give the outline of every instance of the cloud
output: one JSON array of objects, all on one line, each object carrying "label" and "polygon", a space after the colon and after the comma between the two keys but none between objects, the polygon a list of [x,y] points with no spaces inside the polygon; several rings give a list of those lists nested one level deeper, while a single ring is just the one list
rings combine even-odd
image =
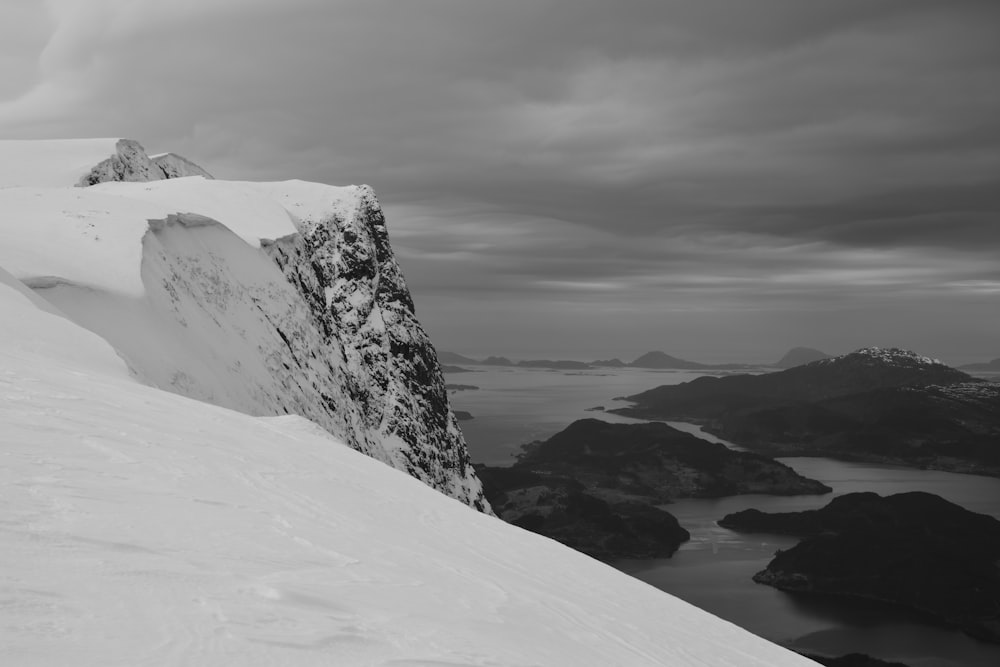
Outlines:
[{"label": "cloud", "polygon": [[[547,320],[582,311],[734,313],[850,309],[859,323],[889,317],[874,304],[893,299],[940,313],[960,302],[972,328],[994,325],[978,309],[997,281],[989,253],[996,246],[1000,158],[1000,44],[995,38],[1000,6],[991,0],[842,0],[836,3],[798,0],[690,0],[606,2],[595,0],[254,1],[52,0],[41,14],[36,3],[5,3],[0,71],[17,72],[0,83],[0,125],[13,136],[133,136],[155,151],[177,150],[227,178],[303,178],[372,184],[388,207],[393,238],[419,302],[443,304],[429,309],[439,331],[458,330],[456,303],[549,303],[521,325],[560,329]],[[821,330],[805,321],[793,324],[804,338]]]}]

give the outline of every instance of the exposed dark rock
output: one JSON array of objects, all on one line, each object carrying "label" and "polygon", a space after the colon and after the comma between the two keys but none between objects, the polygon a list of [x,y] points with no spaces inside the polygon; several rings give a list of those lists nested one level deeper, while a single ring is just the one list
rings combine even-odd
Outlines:
[{"label": "exposed dark rock", "polygon": [[[381,459],[476,508],[488,511],[479,481],[475,476],[464,438],[451,411],[437,354],[416,318],[413,301],[391,247],[382,208],[370,188],[361,185],[355,210],[303,225],[300,233],[262,244],[263,251],[280,267],[286,278],[304,298],[322,334],[343,354],[347,375],[344,390],[352,403],[360,407],[364,416],[358,430],[398,444]],[[330,411],[335,413],[338,407],[331,402]]]},{"label": "exposed dark rock", "polygon": [[1000,521],[968,510],[929,493],[914,492],[882,497],[872,493],[854,493],[837,498],[822,509],[803,512],[768,514],[752,510],[727,515],[718,524],[734,530],[790,534],[807,538],[794,547],[777,553],[766,569],[754,575],[754,580],[789,592],[852,597],[879,601],[914,610],[983,640],[1000,644]]},{"label": "exposed dark rock", "polygon": [[774,456],[824,456],[1000,476],[1000,385],[980,380],[930,359],[897,349],[868,348],[849,354],[769,374],[704,377],[678,385],[663,386],[627,398],[637,404],[613,412],[643,418],[688,421],[702,424],[706,430],[748,448]]},{"label": "exposed dark rock", "polygon": [[466,421],[474,419],[474,416],[470,413],[466,411],[454,410],[453,412],[457,420],[462,421]]},{"label": "exposed dark rock", "polygon": [[447,390],[452,391],[460,391],[479,390],[479,387],[474,385],[460,384],[446,384],[445,386]]}]

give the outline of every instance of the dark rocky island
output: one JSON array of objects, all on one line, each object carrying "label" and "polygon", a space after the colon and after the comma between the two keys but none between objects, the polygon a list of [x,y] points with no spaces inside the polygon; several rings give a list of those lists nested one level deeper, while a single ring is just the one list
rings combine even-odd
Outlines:
[{"label": "dark rocky island", "polygon": [[588,492],[583,484],[567,477],[546,475],[515,467],[491,467],[476,465],[477,473],[483,483],[486,495],[492,499],[494,509],[503,520],[531,531],[551,538],[600,560],[609,561],[624,558],[651,558],[671,556],[690,535],[671,514],[651,505],[635,502],[610,502]]},{"label": "dark rocky island", "polygon": [[527,447],[513,467],[548,475],[565,476],[579,481],[592,493],[611,499],[631,500],[648,503],[665,503],[681,497],[716,497],[752,493],[783,495],[820,494],[829,492],[830,488],[819,482],[803,477],[787,466],[757,454],[733,451],[721,444],[709,442],[661,423],[617,424],[594,419],[581,419],[545,441]]},{"label": "dark rocky island", "polygon": [[453,410],[453,413],[458,421],[466,421],[474,419],[474,416],[470,413],[466,411],[458,410]]},{"label": "dark rocky island", "polygon": [[606,559],[669,556],[688,535],[674,528],[677,520],[656,506],[682,497],[718,497],[748,493],[787,495],[828,493],[830,488],[817,481],[804,478],[788,467],[758,454],[731,451],[721,444],[709,442],[661,423],[637,424],[613,424],[593,419],[582,419],[545,441],[530,444],[510,468],[475,466],[495,512],[503,519],[552,538],[598,558]]},{"label": "dark rocky island", "polygon": [[773,456],[820,456],[1000,476],[1000,385],[975,378],[931,359],[898,349],[867,348],[856,352],[768,374],[702,377],[683,384],[663,386],[626,398],[636,404],[613,412],[641,418],[687,421],[701,424],[708,431],[748,448]]},{"label": "dark rocky island", "polygon": [[460,384],[446,384],[445,386],[448,391],[466,391],[479,390],[480,388],[474,385]]},{"label": "dark rocky island", "polygon": [[805,538],[795,547],[777,553],[766,569],[756,574],[753,580],[792,593],[853,597],[887,603],[913,610],[986,641],[1000,643],[1000,521],[986,515],[976,514],[930,493],[914,492],[882,497],[873,493],[853,493],[836,498],[820,510],[770,514],[752,510],[729,514],[718,525],[738,531],[788,534]]}]

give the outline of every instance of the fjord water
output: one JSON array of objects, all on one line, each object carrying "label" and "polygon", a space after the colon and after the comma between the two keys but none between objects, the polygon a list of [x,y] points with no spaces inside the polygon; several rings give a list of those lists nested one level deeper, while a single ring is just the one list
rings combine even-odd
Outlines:
[{"label": "fjord water", "polygon": [[[776,549],[791,547],[798,540],[785,536],[737,533],[715,525],[725,514],[752,507],[773,512],[813,509],[825,505],[833,496],[856,491],[873,491],[883,495],[918,490],[935,493],[970,510],[1000,518],[1000,479],[882,465],[841,462],[829,459],[800,457],[779,459],[805,476],[822,481],[834,489],[832,495],[787,497],[748,495],[717,499],[684,499],[666,507],[693,536],[671,559],[617,562],[617,568],[766,638],[799,651],[831,655],[859,652],[917,667],[1000,666],[1000,646],[983,643],[909,613],[874,604],[793,596],[753,582],[751,576],[766,566]],[[682,383],[701,375],[695,372],[622,369],[576,371],[475,366],[476,372],[448,375],[448,383],[479,386],[479,390],[453,391],[450,396],[453,408],[473,413],[475,419],[461,423],[474,461],[508,466],[523,443],[550,437],[576,420],[589,417],[619,422],[637,421],[587,408],[599,406],[611,408],[625,404],[612,399],[661,385]],[[674,426],[719,442],[693,425],[670,422]]]},{"label": "fjord water", "polygon": [[547,439],[576,420],[590,417],[622,423],[635,423],[639,420],[587,409],[600,406],[608,409],[629,405],[613,398],[637,393],[658,385],[680,383],[696,378],[701,374],[682,371],[650,371],[635,369],[604,369],[592,371],[562,371],[508,367],[474,366],[475,372],[447,375],[447,383],[477,386],[478,390],[449,391],[452,408],[470,412],[475,418],[461,424],[474,462],[495,465],[510,465],[523,444],[536,440]]}]

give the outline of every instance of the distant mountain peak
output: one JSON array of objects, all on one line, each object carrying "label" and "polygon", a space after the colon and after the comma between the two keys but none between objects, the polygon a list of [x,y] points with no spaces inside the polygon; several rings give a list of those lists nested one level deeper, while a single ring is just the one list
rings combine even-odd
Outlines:
[{"label": "distant mountain peak", "polygon": [[476,364],[480,363],[476,359],[460,354],[448,351],[437,351],[437,357],[440,363],[445,364]]},{"label": "distant mountain peak", "polygon": [[958,367],[960,370],[969,371],[987,372],[1000,371],[1000,358],[996,358],[986,362],[968,364]]},{"label": "distant mountain peak", "polygon": [[707,366],[703,364],[678,358],[658,350],[648,352],[640,356],[628,365],[634,367],[659,369],[663,368],[682,369],[697,369],[706,368]]},{"label": "distant mountain peak", "polygon": [[777,362],[773,365],[776,367],[786,369],[820,360],[831,358],[831,355],[816,349],[807,347],[793,347]]}]

